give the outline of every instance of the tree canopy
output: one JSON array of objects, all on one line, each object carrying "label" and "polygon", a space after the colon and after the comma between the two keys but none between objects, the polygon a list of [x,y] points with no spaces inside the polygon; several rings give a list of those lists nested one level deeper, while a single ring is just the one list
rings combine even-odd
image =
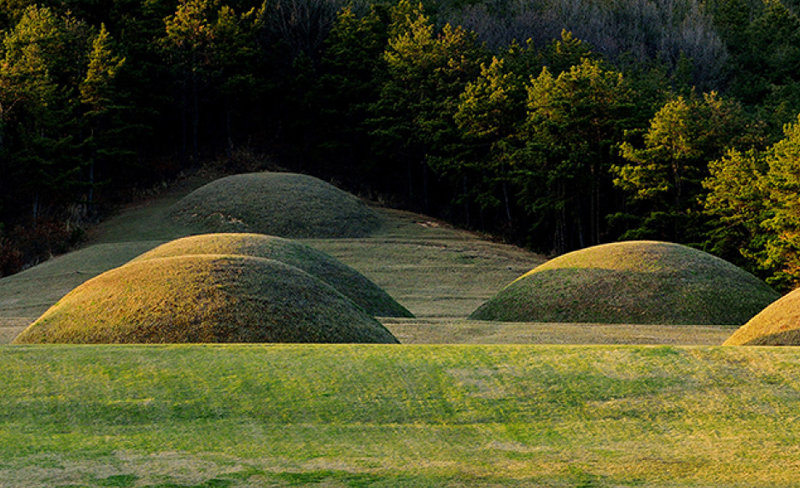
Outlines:
[{"label": "tree canopy", "polygon": [[796,209],[793,200],[796,127],[800,103],[800,25],[794,5],[781,0],[731,0],[660,2],[653,0],[544,0],[540,2],[427,0],[353,3],[342,0],[41,0],[0,0],[0,201],[0,270],[11,272],[73,242],[88,223],[135,188],[149,187],[220,157],[268,153],[288,169],[335,180],[352,189],[399,206],[422,211],[550,253],[561,253],[594,244],[632,237],[680,241],[705,248],[789,287],[798,282]]}]

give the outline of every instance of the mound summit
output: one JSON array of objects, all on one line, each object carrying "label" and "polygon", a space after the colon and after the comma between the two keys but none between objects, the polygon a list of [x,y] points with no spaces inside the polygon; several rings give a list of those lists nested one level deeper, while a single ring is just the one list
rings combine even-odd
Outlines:
[{"label": "mound summit", "polygon": [[784,345],[795,346],[800,345],[800,289],[796,289],[768,306],[737,330],[725,341],[723,345],[771,345],[775,346]]},{"label": "mound summit", "polygon": [[396,343],[394,336],[379,323],[329,285],[292,266],[268,259],[241,256],[199,255],[154,259],[133,262],[106,272],[80,285],[54,305],[15,339],[14,343],[236,343],[258,342],[343,343]]},{"label": "mound summit", "polygon": [[414,317],[411,313],[370,280],[358,272],[325,253],[303,244],[287,239],[259,234],[228,234],[206,234],[178,239],[164,244],[136,258],[133,262],[159,258],[187,255],[240,255],[272,259],[298,268],[330,285],[373,316],[400,317]]},{"label": "mound summit", "polygon": [[369,234],[380,226],[381,220],[378,214],[356,197],[314,177],[291,173],[262,172],[234,175],[216,180],[197,189],[174,204],[168,213],[177,223],[206,232],[252,232],[294,238],[316,238],[361,237]]},{"label": "mound summit", "polygon": [[678,244],[654,241],[629,241],[596,246],[562,255],[537,267],[515,280],[470,315],[471,319],[507,321],[576,322],[655,324],[690,324],[741,325],[779,297],[778,293],[754,276],[726,261],[707,253]]}]

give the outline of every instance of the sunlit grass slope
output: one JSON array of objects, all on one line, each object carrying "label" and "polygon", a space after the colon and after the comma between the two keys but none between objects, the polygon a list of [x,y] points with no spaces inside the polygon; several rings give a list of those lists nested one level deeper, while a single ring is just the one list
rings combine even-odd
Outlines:
[{"label": "sunlit grass slope", "polygon": [[209,234],[187,237],[166,243],[138,257],[134,261],[189,255],[215,254],[220,255],[241,255],[271,259],[288,264],[300,269],[330,285],[369,313],[376,316],[405,317],[412,317],[411,313],[399,304],[384,291],[357,271],[323,252],[291,240],[260,234]]},{"label": "sunlit grass slope", "polygon": [[200,255],[146,260],[128,264],[97,276],[69,293],[15,339],[14,343],[170,343],[193,342],[367,342],[391,343],[397,341],[384,327],[330,286],[294,267],[273,260],[240,256]]},{"label": "sunlit grass slope", "polygon": [[499,487],[795,487],[800,485],[800,421],[800,351],[793,348],[716,348],[541,346],[385,346],[313,345],[185,346],[64,346],[0,348],[0,486],[250,487],[255,486]]},{"label": "sunlit grass slope", "polygon": [[722,324],[741,325],[780,296],[756,277],[728,262],[704,252],[681,245],[654,241],[630,241],[597,246],[566,254],[540,265],[507,286],[469,316],[474,319],[512,321],[579,322],[665,324]]},{"label": "sunlit grass slope", "polygon": [[303,238],[358,237],[368,235],[380,226],[381,220],[375,212],[354,196],[312,176],[289,173],[264,172],[243,174],[221,178],[199,188],[177,202],[170,211],[171,216],[177,224],[188,226],[204,232],[254,232],[284,237]]},{"label": "sunlit grass slope", "polygon": [[725,345],[800,345],[800,288],[784,296],[763,310],[735,332],[725,341]]},{"label": "sunlit grass slope", "polygon": [[121,265],[140,254],[158,245],[161,241],[132,242],[97,244],[51,259],[36,266],[11,276],[0,278],[0,328],[5,327],[7,322],[17,319],[27,325],[44,312],[68,292],[88,279],[110,269]]}]

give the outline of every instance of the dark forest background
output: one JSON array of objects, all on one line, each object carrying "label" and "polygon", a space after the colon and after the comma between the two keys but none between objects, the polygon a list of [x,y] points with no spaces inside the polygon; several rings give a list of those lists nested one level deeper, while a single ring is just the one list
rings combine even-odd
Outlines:
[{"label": "dark forest background", "polygon": [[743,266],[785,291],[800,283],[800,24],[796,0],[427,0],[422,3],[332,0],[54,0],[50,1],[0,0],[0,275],[13,273],[77,242],[86,226],[127,197],[209,162],[246,168],[251,160],[269,156],[288,169],[314,174],[381,202],[427,213],[552,255],[617,239],[658,239],[693,244]]}]

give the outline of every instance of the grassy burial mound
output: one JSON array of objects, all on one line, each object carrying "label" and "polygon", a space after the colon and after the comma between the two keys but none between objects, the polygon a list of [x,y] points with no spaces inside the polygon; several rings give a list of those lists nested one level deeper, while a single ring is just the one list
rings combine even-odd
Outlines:
[{"label": "grassy burial mound", "polygon": [[174,204],[168,213],[177,223],[206,232],[253,232],[293,238],[318,238],[361,237],[369,234],[380,226],[381,220],[377,214],[356,197],[314,177],[298,174],[265,172],[235,175],[219,179],[199,188]]},{"label": "grassy burial mound", "polygon": [[800,289],[796,289],[768,306],[731,335],[724,343],[724,345],[800,345]]},{"label": "grassy burial mound", "polygon": [[135,261],[186,255],[220,254],[225,255],[240,255],[272,259],[298,268],[330,285],[372,315],[392,317],[414,317],[411,313],[393,299],[383,290],[357,271],[323,252],[291,240],[259,234],[209,234],[187,237],[166,243],[138,257]]},{"label": "grassy burial mound", "polygon": [[396,339],[379,323],[329,285],[294,267],[273,260],[241,256],[215,256],[204,255],[154,259],[131,263],[99,275],[76,288],[53,306],[15,339],[15,343],[237,343],[261,342],[338,343],[397,343]]},{"label": "grassy burial mound", "polygon": [[508,321],[577,322],[652,324],[692,324],[741,325],[778,298],[778,294],[759,279],[728,262],[704,252],[677,244],[652,241],[629,241],[596,246],[566,254],[540,265],[511,283],[470,315],[472,319]]}]

